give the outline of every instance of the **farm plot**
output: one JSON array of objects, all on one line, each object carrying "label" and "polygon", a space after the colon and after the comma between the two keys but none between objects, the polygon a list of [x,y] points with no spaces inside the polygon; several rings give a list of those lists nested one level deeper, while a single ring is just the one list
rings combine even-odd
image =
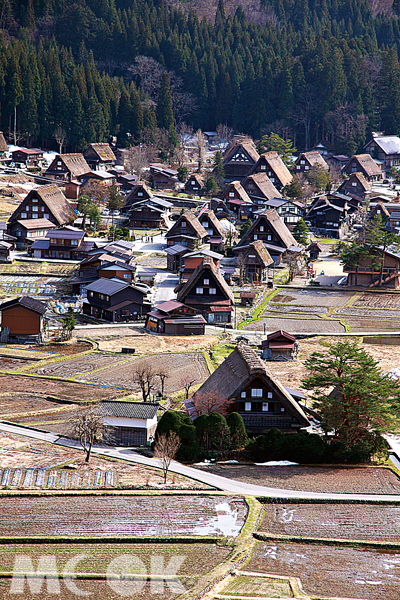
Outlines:
[{"label": "farm plot", "polygon": [[17,370],[17,369],[31,365],[33,361],[25,360],[26,359],[11,358],[0,356],[0,370]]},{"label": "farm plot", "polygon": [[287,292],[283,291],[274,296],[271,301],[271,304],[283,304],[296,305],[308,307],[314,306],[319,307],[340,307],[345,305],[352,297],[355,294],[351,292],[336,292],[313,290],[288,290]]},{"label": "farm plot", "polygon": [[[206,574],[229,557],[232,549],[212,544],[147,544],[123,543],[121,544],[76,544],[6,545],[0,546],[0,557],[3,571],[12,571],[16,555],[21,554],[28,554],[32,559],[34,566],[42,555],[55,556],[58,570],[62,574],[68,560],[72,560],[79,555],[81,560],[75,571],[77,573],[105,574],[111,562],[122,557],[131,557],[136,560],[137,564],[136,568],[130,563],[132,573],[138,573],[139,559],[143,564],[143,568],[148,573],[155,571],[151,567],[151,561],[155,556],[159,557],[158,565],[168,565],[171,560],[180,565],[176,572],[180,582],[186,589],[190,589],[200,577]],[[143,587],[141,591],[134,587],[131,593],[123,595],[113,591],[107,581],[91,580],[74,581],[78,588],[91,594],[94,599],[120,600],[123,596],[140,600],[154,600],[155,595],[148,582],[143,582]],[[6,579],[0,579],[0,595],[2,599],[20,598],[14,594],[9,595],[11,581]],[[68,590],[63,581],[60,580],[61,598],[67,600],[75,600],[77,596]],[[172,593],[166,581],[164,591],[156,595],[164,600],[175,597],[179,592]],[[48,600],[47,588],[44,583],[41,593],[35,593],[35,597],[39,600]],[[128,581],[124,586],[129,586]]]},{"label": "farm plot", "polygon": [[265,330],[268,332],[273,332],[282,329],[293,334],[311,334],[323,333],[328,335],[332,333],[345,333],[345,327],[337,320],[332,320],[316,318],[312,319],[296,318],[266,318],[262,317],[260,320],[252,323],[246,324],[246,329],[254,331],[263,331],[265,326]]},{"label": "farm plot", "polygon": [[20,535],[48,537],[55,536],[94,536],[100,538],[110,536],[126,537],[131,536],[222,536],[238,536],[245,521],[248,508],[242,499],[235,497],[224,497],[208,496],[105,496],[43,497],[0,497],[0,507],[2,518],[0,525],[0,536],[16,536]]},{"label": "farm plot", "polygon": [[218,464],[199,468],[228,478],[251,484],[283,489],[317,492],[388,494],[400,494],[400,480],[390,469],[375,467],[348,467],[344,468],[332,466],[320,467],[297,466],[275,467],[264,467],[252,465],[226,465]]},{"label": "farm plot", "polygon": [[400,553],[393,551],[370,550],[344,547],[290,543],[257,543],[250,560],[245,567],[247,571],[284,575],[289,574],[293,577],[299,577],[306,593],[318,596],[331,597],[362,598],[366,600],[398,600],[399,596],[400,576]]},{"label": "farm plot", "polygon": [[265,504],[265,516],[259,529],[273,534],[293,536],[322,538],[398,542],[400,535],[400,505],[385,505],[377,507],[373,505],[323,504],[303,504],[273,505]]},{"label": "farm plot", "polygon": [[400,294],[375,292],[376,293],[362,293],[362,295],[357,295],[356,299],[352,305],[353,307],[387,309],[400,309]]},{"label": "farm plot", "polygon": [[8,295],[19,295],[42,296],[52,297],[63,293],[68,288],[68,280],[64,277],[29,277],[7,275],[6,276],[0,275],[0,293]]},{"label": "farm plot", "polygon": [[193,352],[194,353],[168,354],[159,354],[141,358],[131,359],[130,361],[103,368],[91,374],[81,378],[100,385],[108,385],[135,391],[139,391],[139,387],[133,383],[133,371],[136,366],[144,363],[150,365],[156,373],[162,370],[166,370],[168,374],[165,384],[165,389],[168,394],[183,388],[184,384],[183,380],[187,375],[193,380],[194,384],[200,384],[207,378],[209,374],[205,360],[202,354]]},{"label": "farm plot", "polygon": [[62,377],[73,378],[80,374],[90,372],[103,367],[110,366],[116,363],[126,360],[126,356],[118,355],[107,353],[93,353],[81,357],[73,358],[69,360],[65,360],[59,363],[45,365],[43,366],[34,366],[29,369],[29,372],[33,374]]}]

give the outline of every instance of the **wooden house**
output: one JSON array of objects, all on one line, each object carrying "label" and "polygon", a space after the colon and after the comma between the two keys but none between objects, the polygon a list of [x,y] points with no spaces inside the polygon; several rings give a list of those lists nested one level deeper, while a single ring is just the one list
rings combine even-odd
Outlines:
[{"label": "wooden house", "polygon": [[150,165],[150,184],[153,189],[168,190],[174,190],[179,182],[177,177],[178,173],[177,171],[166,166],[161,164],[157,163]]},{"label": "wooden house", "polygon": [[118,174],[117,179],[117,180],[121,187],[121,191],[128,192],[134,188],[138,183],[138,179],[136,175],[134,175],[123,172],[123,173]]},{"label": "wooden house", "polygon": [[261,346],[263,359],[269,361],[284,361],[293,360],[297,357],[298,351],[298,344],[294,336],[282,330],[280,330],[268,335],[266,340],[263,340]]},{"label": "wooden house", "polygon": [[13,247],[13,244],[4,240],[0,240],[0,263],[4,263],[11,262],[10,253]]},{"label": "wooden house", "polygon": [[340,239],[346,231],[346,220],[348,208],[346,203],[344,207],[329,201],[326,195],[319,195],[311,204],[307,211],[305,218],[310,222],[312,227],[318,229],[320,234],[336,239]]},{"label": "wooden house", "polygon": [[225,231],[216,217],[214,212],[210,209],[207,209],[199,215],[198,219],[199,221],[206,231],[208,235],[208,240],[210,244],[210,249],[215,252],[223,252],[225,247]]},{"label": "wooden house", "polygon": [[381,167],[377,165],[377,164],[369,154],[361,154],[357,155],[353,155],[343,169],[343,173],[345,173],[349,176],[354,173],[361,173],[365,178],[369,182],[373,181],[377,181],[382,179],[382,172]]},{"label": "wooden house", "polygon": [[[359,286],[379,289],[381,288],[398,289],[400,282],[400,252],[397,246],[388,247],[384,253],[382,265],[377,265],[376,257],[370,256],[361,261],[359,265],[344,265],[343,271],[347,273],[347,286]],[[382,268],[382,286],[379,285],[381,280],[380,273]],[[382,251],[379,251],[379,257],[382,257]]]},{"label": "wooden house", "polygon": [[0,306],[1,320],[1,327],[0,342],[5,343],[14,342],[18,343],[31,342],[43,343],[44,333],[44,317],[46,310],[46,303],[27,296],[23,296],[1,304]]},{"label": "wooden house", "polygon": [[236,250],[241,246],[247,246],[254,241],[261,240],[268,251],[275,264],[280,264],[282,257],[287,251],[292,252],[301,252],[296,241],[287,227],[274,209],[270,209],[258,214],[256,219],[237,245]]},{"label": "wooden house", "polygon": [[271,151],[261,155],[249,174],[265,173],[274,186],[279,191],[292,181],[292,175],[276,151]]},{"label": "wooden house", "polygon": [[95,144],[90,144],[83,154],[83,156],[89,166],[93,170],[107,170],[113,167],[116,162],[116,158],[109,144],[107,143],[93,143]]},{"label": "wooden house", "polygon": [[250,307],[253,306],[255,298],[256,298],[256,292],[246,291],[241,291],[240,294],[240,302],[241,306],[246,306]]},{"label": "wooden house", "polygon": [[165,236],[168,246],[173,246],[175,243],[193,250],[197,247],[202,245],[206,240],[208,235],[206,231],[192,211],[187,211],[183,214],[182,214]]},{"label": "wooden house", "polygon": [[199,313],[199,311],[189,306],[187,306],[175,300],[171,300],[157,305],[157,307],[147,314],[146,318],[145,329],[153,333],[159,333],[167,335],[204,335],[206,321]]},{"label": "wooden house", "polygon": [[260,172],[247,176],[242,182],[242,186],[248,195],[252,202],[259,206],[264,204],[274,198],[282,198],[280,193],[268,177],[266,173]]},{"label": "wooden house", "polygon": [[210,203],[210,210],[214,210],[213,211],[215,215],[218,220],[226,219],[231,220],[234,218],[234,214],[227,208],[226,204],[223,200],[216,198],[211,198]]},{"label": "wooden house", "polygon": [[234,309],[234,295],[211,257],[205,256],[186,283],[178,285],[176,289],[178,301],[199,310],[208,323],[212,324],[217,323],[224,324],[231,323],[231,316]]},{"label": "wooden house", "polygon": [[32,255],[36,258],[44,258],[68,260],[73,260],[78,261],[87,257],[89,251],[93,249],[93,241],[83,239],[86,233],[82,230],[69,226],[63,226],[63,227],[52,229],[48,231],[45,239],[35,240],[31,248]]},{"label": "wooden house", "polygon": [[[26,236],[24,224],[33,231],[38,228],[38,220],[44,226],[39,229],[45,232],[45,225],[49,225],[48,229],[51,229],[51,223],[56,227],[72,224],[76,216],[76,214],[58,186],[54,185],[47,185],[38,189],[30,191],[25,198],[11,216],[8,223],[8,233],[17,238],[17,244],[21,245],[27,242],[27,237],[39,237],[38,235]],[[32,221],[37,221],[34,225]]]},{"label": "wooden house", "polygon": [[233,181],[241,181],[251,173],[254,166],[257,162],[259,158],[259,154],[253,141],[249,138],[235,138],[225,151],[223,157],[223,163],[225,175],[225,180],[228,184]]},{"label": "wooden house", "polygon": [[273,265],[274,262],[264,244],[261,240],[256,240],[247,245],[237,246],[234,250],[237,256],[236,266],[242,273],[242,277],[245,281],[254,282],[263,282],[267,280],[268,276],[268,267]]},{"label": "wooden house", "polygon": [[84,158],[83,154],[77,153],[70,154],[65,154],[57,155],[43,175],[47,177],[68,183],[72,182],[91,171],[90,167]]},{"label": "wooden house", "polygon": [[310,259],[313,260],[318,260],[319,256],[323,249],[319,242],[313,241],[307,248],[308,253],[309,251]]},{"label": "wooden house", "polygon": [[112,253],[103,252],[102,250],[99,250],[92,254],[90,251],[88,256],[80,262],[79,269],[77,276],[73,277],[70,282],[72,286],[73,293],[85,297],[87,296],[87,286],[95,281],[99,278],[99,269],[103,266],[113,265],[114,263],[119,262],[123,264],[127,264],[123,260],[112,255]]},{"label": "wooden house", "polygon": [[371,189],[371,184],[366,179],[362,173],[352,173],[347,180],[346,180],[338,187],[338,192],[352,196],[356,196],[357,198],[364,199],[366,195]]},{"label": "wooden house", "polygon": [[199,195],[204,185],[204,181],[202,177],[199,173],[193,173],[187,180],[184,186],[184,190],[186,194]]},{"label": "wooden house", "polygon": [[170,223],[169,219],[170,215],[170,210],[173,206],[173,203],[155,196],[150,199],[139,201],[131,205],[127,213],[129,221],[128,227],[132,231],[131,235],[133,234],[133,230],[142,228],[149,229],[167,229]]},{"label": "wooden house", "polygon": [[39,149],[30,149],[25,148],[14,150],[11,154],[12,160],[15,164],[19,164],[28,167],[37,167],[42,165],[43,159],[43,151]]},{"label": "wooden house", "polygon": [[116,179],[115,175],[107,171],[99,169],[95,171],[90,171],[78,177],[77,180],[78,182],[82,183],[82,188],[84,189],[86,185],[91,182],[95,182],[102,183],[108,186],[112,185]]},{"label": "wooden house", "polygon": [[136,265],[132,265],[119,261],[112,263],[107,261],[102,263],[98,268],[97,272],[98,274],[98,278],[118,278],[131,283],[135,280]]},{"label": "wooden house", "polygon": [[150,304],[144,298],[147,294],[142,288],[138,288],[130,283],[114,278],[110,279],[106,278],[102,278],[86,286],[87,298],[83,305],[83,313],[102,320],[113,322],[122,322],[141,319],[150,311]]},{"label": "wooden house", "polygon": [[220,262],[223,257],[223,255],[207,249],[201,249],[196,251],[188,253],[183,256],[181,261],[180,278],[181,281],[187,281],[191,276],[196,269],[203,261],[204,257],[208,257],[213,260],[215,265],[219,270],[220,266]]},{"label": "wooden house", "polygon": [[276,376],[248,345],[240,341],[233,351],[196,392],[195,395],[205,396],[217,393],[228,401],[231,401],[229,408],[232,412],[237,412],[242,416],[247,432],[252,435],[259,435],[265,433],[272,428],[277,428],[286,433],[295,433],[304,427],[308,427],[310,424],[303,410],[286,388],[282,385]]},{"label": "wooden house", "polygon": [[[300,202],[293,200],[275,198],[264,203],[264,210],[275,209],[280,217],[288,228],[292,230],[294,226],[300,218],[302,218],[304,211],[304,205]],[[255,212],[255,215],[259,214],[259,212]],[[261,209],[260,213],[263,211]]]},{"label": "wooden house", "polygon": [[295,173],[306,173],[314,167],[322,169],[328,171],[329,167],[320,152],[316,151],[307,152],[301,153],[298,157],[295,162]]},{"label": "wooden house", "polygon": [[100,402],[96,410],[97,414],[102,417],[103,425],[103,442],[112,446],[134,447],[147,446],[148,443],[153,440],[157,425],[157,412],[159,408],[159,404],[155,402],[121,401],[110,400]]},{"label": "wooden house", "polygon": [[190,252],[190,249],[187,247],[179,244],[175,244],[172,246],[168,246],[165,250],[167,257],[167,270],[171,272],[176,273],[180,270],[182,263],[182,259],[184,255]]},{"label": "wooden house", "polygon": [[145,200],[149,200],[153,198],[153,194],[145,182],[141,182],[136,184],[132,187],[128,193],[125,198],[125,204],[121,210],[121,213],[124,214],[128,213],[131,208],[136,204]]},{"label": "wooden house", "polygon": [[253,203],[245,190],[239,181],[234,181],[229,183],[223,192],[221,198],[229,210],[240,220],[247,220],[248,216],[245,210],[246,206],[252,207]]},{"label": "wooden house", "polygon": [[381,164],[384,171],[389,171],[393,166],[397,168],[400,164],[400,137],[396,136],[374,135],[374,133],[372,138],[364,147],[364,151]]},{"label": "wooden house", "polygon": [[38,218],[40,219],[27,219],[15,221],[12,224],[9,229],[16,237],[16,249],[21,250],[27,247],[29,248],[32,244],[40,240],[44,240],[46,237],[49,231],[57,227],[47,219]]}]

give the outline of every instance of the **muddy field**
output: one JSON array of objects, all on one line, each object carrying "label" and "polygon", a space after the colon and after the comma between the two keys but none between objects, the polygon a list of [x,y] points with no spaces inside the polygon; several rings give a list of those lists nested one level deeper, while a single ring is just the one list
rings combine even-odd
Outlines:
[{"label": "muddy field", "polygon": [[400,480],[390,469],[375,467],[314,467],[302,466],[264,467],[252,465],[230,465],[216,464],[197,468],[228,478],[237,480],[246,483],[282,489],[316,492],[321,493],[344,493],[385,494],[400,494]]},{"label": "muddy field", "polygon": [[0,356],[0,370],[18,370],[21,368],[31,365],[35,361],[30,361],[26,359],[11,358]]},{"label": "muddy field", "polygon": [[2,518],[0,525],[0,536],[17,536],[23,534],[29,536],[94,536],[99,537],[116,536],[120,537],[137,536],[238,536],[246,518],[247,506],[241,498],[206,496],[98,496],[56,497],[4,497],[0,498],[0,507]]},{"label": "muddy field", "polygon": [[266,318],[262,317],[260,320],[246,325],[246,329],[253,331],[263,331],[265,326],[265,331],[268,333],[282,329],[292,334],[314,334],[323,332],[323,333],[328,335],[332,333],[345,333],[345,327],[337,320],[322,319],[317,316],[314,318],[300,318],[296,319],[292,318],[285,318],[282,313],[282,318]]},{"label": "muddy field", "polygon": [[393,551],[370,550],[319,545],[309,545],[294,543],[264,543],[257,543],[250,560],[245,566],[247,571],[266,573],[278,575],[288,575],[300,578],[305,592],[316,596],[353,598],[369,600],[398,600],[399,596],[400,576],[400,553]]},{"label": "muddy field", "polygon": [[[17,554],[29,554],[35,566],[40,556],[45,555],[56,556],[56,562],[59,572],[63,571],[67,562],[77,556],[81,559],[75,572],[94,573],[106,573],[112,561],[124,557],[133,558],[142,562],[147,573],[151,573],[151,559],[156,556],[161,558],[160,564],[167,566],[172,558],[180,565],[176,572],[181,583],[185,589],[190,589],[200,576],[204,575],[220,563],[227,559],[231,551],[230,549],[212,544],[131,544],[78,544],[6,545],[0,547],[0,556],[4,570],[12,570]],[[124,583],[125,589],[124,594],[112,590],[107,581],[93,580],[80,580],[75,582],[79,589],[92,594],[91,598],[107,600],[121,600],[123,596],[143,600],[152,600],[156,597],[167,600],[181,594],[183,590],[172,593],[166,582],[163,591],[156,594],[150,588],[149,582],[143,583],[143,587],[140,591],[128,582]],[[10,593],[11,579],[0,579],[0,595],[2,599],[26,599],[27,595]],[[61,596],[62,600],[76,600],[77,596],[71,592],[61,579],[60,584]],[[45,600],[49,598],[45,583],[41,591],[34,595],[35,599]],[[139,572],[137,566],[131,564],[131,573]]]},{"label": "muddy field", "polygon": [[400,505],[359,505],[337,504],[332,505],[322,504],[304,504],[272,505],[264,504],[265,516],[258,530],[274,534],[293,536],[339,539],[398,542],[400,538]]},{"label": "muddy field", "polygon": [[126,355],[119,354],[101,353],[92,352],[91,354],[80,357],[74,358],[57,363],[41,366],[35,365],[29,369],[29,373],[40,375],[73,378],[80,374],[91,372],[104,367],[112,366],[117,363],[129,361]]}]

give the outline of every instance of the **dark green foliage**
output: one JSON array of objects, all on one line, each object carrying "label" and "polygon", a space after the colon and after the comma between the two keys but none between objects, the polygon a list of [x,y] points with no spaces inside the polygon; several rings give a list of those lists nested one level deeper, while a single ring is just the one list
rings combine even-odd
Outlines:
[{"label": "dark green foliage", "polygon": [[327,445],[317,434],[310,434],[306,432],[300,432],[296,435],[287,436],[287,448],[286,455],[287,459],[293,462],[306,463],[310,464],[315,463],[320,463],[324,462]]},{"label": "dark green foliage", "polygon": [[178,172],[178,180],[183,183],[186,182],[188,171],[187,167],[183,166],[179,166],[177,170]]},{"label": "dark green foliage", "polygon": [[217,412],[214,412],[208,415],[201,415],[195,419],[194,423],[197,433],[197,439],[202,449],[207,451],[212,450],[225,450],[229,449],[231,444],[230,435],[230,430],[227,424],[225,417]]},{"label": "dark green foliage", "polygon": [[256,462],[264,462],[272,460],[282,460],[286,458],[287,446],[287,438],[278,428],[273,428],[265,434],[251,439],[246,448],[250,451],[252,459]]},{"label": "dark green foliage", "polygon": [[240,235],[242,238],[249,229],[252,226],[253,222],[249,217],[240,227]]},{"label": "dark green foliage", "polygon": [[229,428],[230,433],[231,447],[233,449],[240,449],[246,446],[248,440],[244,423],[243,419],[239,413],[235,412],[229,414],[226,420]]},{"label": "dark green foliage", "polygon": [[308,237],[309,231],[308,227],[303,219],[304,218],[300,218],[295,225],[292,232],[293,236],[300,245],[306,246],[308,242]]},{"label": "dark green foliage", "polygon": [[155,435],[155,443],[156,443],[159,435],[164,433],[168,436],[171,431],[177,433],[181,441],[181,444],[177,456],[177,460],[186,461],[192,461],[197,459],[200,453],[200,447],[197,440],[197,432],[192,420],[187,416],[180,412],[172,410],[165,412],[158,423]]}]

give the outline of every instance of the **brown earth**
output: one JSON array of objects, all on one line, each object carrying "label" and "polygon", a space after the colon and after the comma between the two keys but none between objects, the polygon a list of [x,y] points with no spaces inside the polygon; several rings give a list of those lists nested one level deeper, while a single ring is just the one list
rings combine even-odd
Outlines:
[{"label": "brown earth", "polygon": [[287,466],[281,467],[246,465],[216,464],[208,466],[196,467],[202,470],[250,484],[261,485],[266,487],[322,493],[331,493],[400,494],[400,478],[389,469],[377,467],[351,467],[329,466]]},{"label": "brown earth", "polygon": [[368,600],[398,600],[399,596],[400,576],[400,553],[395,551],[372,550],[322,545],[308,545],[296,543],[281,543],[273,542],[267,542],[257,543],[250,559],[244,568],[248,571],[295,577],[299,577],[305,592],[317,597],[354,598]]}]

